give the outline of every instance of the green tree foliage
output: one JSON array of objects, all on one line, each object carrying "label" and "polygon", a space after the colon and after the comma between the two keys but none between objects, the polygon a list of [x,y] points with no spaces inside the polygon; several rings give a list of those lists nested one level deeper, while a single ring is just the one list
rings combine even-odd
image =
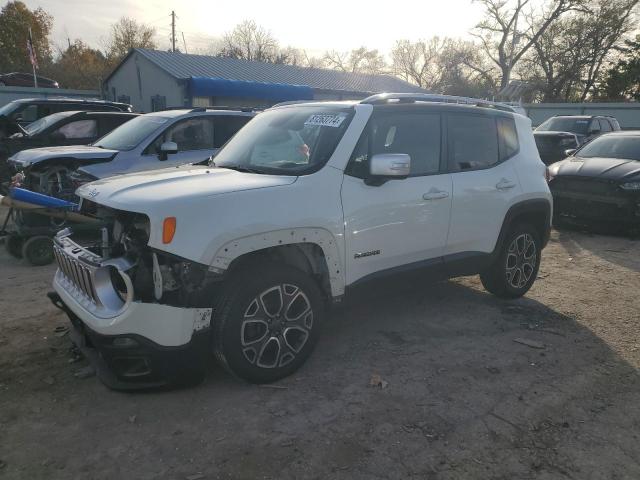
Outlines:
[{"label": "green tree foliage", "polygon": [[51,63],[52,54],[49,36],[54,18],[41,8],[30,10],[22,1],[16,0],[7,3],[0,12],[0,72],[4,73],[13,71],[30,72],[32,68],[28,55],[26,47],[29,29],[31,28],[33,41],[39,66],[44,69]]},{"label": "green tree foliage", "polygon": [[624,56],[607,72],[607,76],[604,85],[603,94],[607,99],[614,100],[631,100],[640,101],[640,34],[633,40],[625,41],[625,46],[620,49]]},{"label": "green tree foliage", "polygon": [[100,89],[102,79],[105,75],[108,67],[105,55],[99,50],[91,48],[79,39],[76,39],[66,50],[60,51],[56,60],[49,70],[51,76],[57,80],[62,88],[83,89]]}]

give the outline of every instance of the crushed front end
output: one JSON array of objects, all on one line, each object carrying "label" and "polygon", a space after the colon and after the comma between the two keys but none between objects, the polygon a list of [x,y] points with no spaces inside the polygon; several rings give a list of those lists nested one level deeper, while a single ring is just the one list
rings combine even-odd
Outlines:
[{"label": "crushed front end", "polygon": [[149,219],[144,215],[110,209],[88,202],[83,202],[83,213],[92,213],[105,220],[108,226],[89,236],[79,236],[69,229],[61,231],[54,239],[54,251],[58,267],[53,283],[55,291],[49,295],[53,303],[67,313],[73,326],[73,341],[93,363],[100,378],[107,386],[116,389],[139,389],[195,383],[203,378],[209,355],[210,323],[216,283],[221,280],[204,265],[151,249],[147,244],[149,233]]}]

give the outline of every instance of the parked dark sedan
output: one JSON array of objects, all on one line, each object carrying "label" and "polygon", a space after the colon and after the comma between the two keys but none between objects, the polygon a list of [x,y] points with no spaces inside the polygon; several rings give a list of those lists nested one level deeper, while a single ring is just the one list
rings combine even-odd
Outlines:
[{"label": "parked dark sedan", "polygon": [[[14,73],[0,74],[0,86],[10,86],[31,87],[35,86],[33,74],[29,73],[25,73],[13,72]],[[54,80],[45,77],[37,76],[38,88],[59,88],[58,82]]]},{"label": "parked dark sedan", "polygon": [[139,114],[120,112],[101,112],[65,111],[46,116],[22,128],[22,131],[0,140],[0,181],[6,180],[11,173],[7,167],[6,161],[8,157],[20,151],[33,148],[53,146],[78,145],[85,145],[93,142],[129,120],[137,116]]},{"label": "parked dark sedan", "polygon": [[553,164],[548,168],[549,186],[554,198],[554,220],[570,219],[583,222],[598,221],[613,223],[619,226],[640,227],[640,131],[625,131],[602,135],[586,144],[574,152],[569,151],[572,155],[564,160]]}]

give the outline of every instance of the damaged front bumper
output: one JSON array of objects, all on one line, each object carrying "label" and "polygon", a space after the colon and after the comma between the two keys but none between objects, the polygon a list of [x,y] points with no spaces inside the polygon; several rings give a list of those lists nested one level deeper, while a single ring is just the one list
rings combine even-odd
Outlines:
[{"label": "damaged front bumper", "polygon": [[54,241],[55,256],[59,266],[53,281],[54,291],[49,296],[54,304],[66,312],[73,326],[72,340],[95,366],[100,379],[109,387],[122,390],[150,388],[196,382],[202,379],[209,354],[211,308],[187,308],[157,303],[147,303],[135,299],[132,282],[126,272],[131,266],[124,258],[105,260],[64,236],[57,236]]}]

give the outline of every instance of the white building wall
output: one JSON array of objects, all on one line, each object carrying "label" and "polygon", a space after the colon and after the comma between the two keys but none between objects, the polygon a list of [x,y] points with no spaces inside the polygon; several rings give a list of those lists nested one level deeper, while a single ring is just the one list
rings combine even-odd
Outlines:
[{"label": "white building wall", "polygon": [[166,107],[175,107],[184,106],[187,95],[186,87],[177,80],[136,52],[134,52],[118,69],[106,83],[106,98],[117,101],[120,96],[125,95],[130,97],[130,101],[135,111],[146,112],[152,111],[152,97],[158,95],[166,97]]}]

